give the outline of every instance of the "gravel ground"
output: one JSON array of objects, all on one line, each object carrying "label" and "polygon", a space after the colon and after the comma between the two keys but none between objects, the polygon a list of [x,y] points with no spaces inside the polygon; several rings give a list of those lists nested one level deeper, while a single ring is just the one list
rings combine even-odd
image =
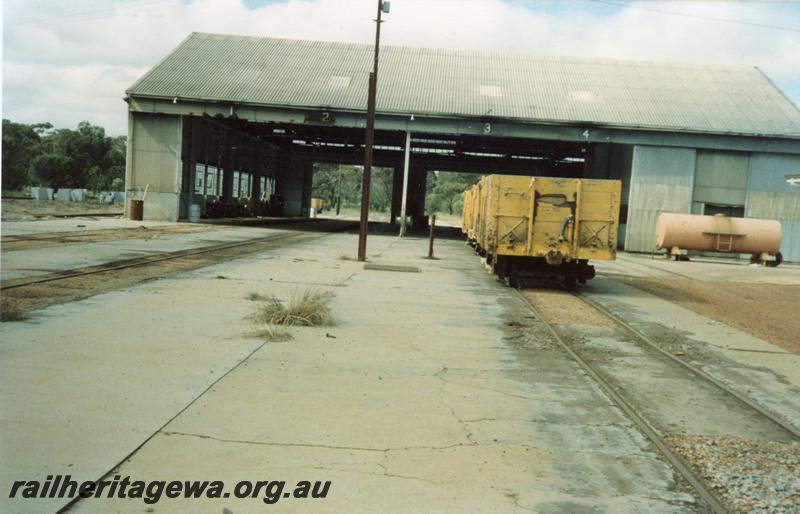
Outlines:
[{"label": "gravel ground", "polygon": [[529,300],[549,323],[556,324],[578,324],[609,327],[614,327],[615,323],[578,298],[566,291],[539,289],[527,289],[521,291],[524,297]]},{"label": "gravel ground", "polygon": [[726,505],[731,512],[752,513],[779,513],[794,514],[800,512],[800,442],[788,443],[727,438],[716,438],[693,436],[673,436],[665,439],[668,445],[686,460],[689,465],[704,479],[710,488]]}]

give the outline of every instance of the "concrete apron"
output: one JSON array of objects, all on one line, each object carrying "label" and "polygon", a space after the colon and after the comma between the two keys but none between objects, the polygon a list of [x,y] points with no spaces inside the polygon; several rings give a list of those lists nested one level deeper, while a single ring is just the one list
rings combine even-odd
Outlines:
[{"label": "concrete apron", "polygon": [[[3,429],[0,483],[66,472],[80,479],[96,479],[147,440],[116,473],[137,480],[224,480],[230,489],[238,480],[332,480],[327,499],[283,499],[272,507],[256,499],[162,500],[152,508],[157,512],[353,512],[676,512],[694,510],[692,496],[676,491],[672,473],[643,438],[572,361],[550,344],[523,301],[485,272],[469,248],[459,241],[437,241],[437,261],[425,260],[427,240],[371,236],[369,246],[372,262],[419,266],[421,274],[364,270],[361,263],[338,259],[342,253],[354,254],[355,238],[335,234],[320,241],[256,255],[122,291],[44,310],[30,322],[2,324]],[[339,322],[332,328],[293,328],[294,341],[264,344],[247,334],[254,328],[245,318],[255,306],[244,298],[251,291],[287,297],[310,286],[335,292],[334,309]],[[93,499],[79,502],[74,512],[143,512],[142,500]],[[14,501],[2,498],[0,512],[45,512],[57,509],[63,502],[43,500]],[[214,380],[255,350],[252,356],[214,385]]]},{"label": "concrete apron", "polygon": [[710,259],[696,258],[691,262],[679,262],[645,254],[618,252],[616,261],[594,261],[599,275],[667,279],[681,279],[712,282],[721,281],[730,281],[751,283],[792,285],[800,282],[800,266],[792,263],[785,263],[775,268],[751,265],[746,261],[727,259]]}]

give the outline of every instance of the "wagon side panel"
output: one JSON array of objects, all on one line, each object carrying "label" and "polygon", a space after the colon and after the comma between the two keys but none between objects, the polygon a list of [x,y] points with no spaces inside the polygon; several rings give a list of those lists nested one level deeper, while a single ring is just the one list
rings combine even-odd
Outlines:
[{"label": "wagon side panel", "polygon": [[575,229],[576,253],[578,259],[599,260],[614,260],[616,256],[617,241],[621,195],[621,182],[612,180],[599,180],[583,179],[580,185],[580,202]]}]

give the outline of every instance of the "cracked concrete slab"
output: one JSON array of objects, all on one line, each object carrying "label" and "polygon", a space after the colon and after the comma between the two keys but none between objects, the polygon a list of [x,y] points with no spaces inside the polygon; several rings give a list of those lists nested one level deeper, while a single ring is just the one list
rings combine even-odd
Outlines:
[{"label": "cracked concrete slab", "polygon": [[[49,474],[70,474],[78,480],[93,480],[102,476],[202,393],[222,375],[264,343],[251,335],[252,324],[244,319],[253,309],[243,292],[250,282],[214,278],[240,267],[260,276],[255,264],[272,258],[273,252],[265,252],[254,262],[250,257],[156,281],[35,312],[29,320],[0,324],[0,388],[0,483],[9,484],[14,480],[43,478]],[[0,512],[53,512],[66,501],[54,499],[12,504],[4,494],[0,499]],[[337,277],[343,281],[347,275],[342,271]]]},{"label": "cracked concrete slab", "polygon": [[[247,340],[246,295],[251,291],[283,297],[310,286],[335,293],[332,307],[339,322],[333,327],[292,329],[293,341],[265,344],[160,430],[115,472],[141,479],[192,480],[323,480],[334,482],[326,500],[285,500],[269,507],[257,499],[163,500],[154,506],[155,512],[249,512],[269,509],[281,512],[564,512],[695,512],[694,499],[680,490],[671,470],[583,372],[567,356],[550,347],[523,302],[485,273],[462,241],[437,241],[437,262],[421,259],[428,249],[425,239],[370,236],[370,258],[375,262],[404,262],[422,268],[419,274],[364,270],[360,263],[337,258],[355,244],[352,236],[334,235],[313,243],[256,255],[152,284],[153,291],[175,300],[173,289],[184,288],[187,295],[203,287],[217,300],[213,307],[186,300],[210,323],[225,311],[227,335],[221,338],[187,326],[185,335],[160,342],[174,347],[199,338],[223,355]],[[142,512],[141,501],[94,499],[77,503],[73,512]],[[170,308],[164,308],[158,325],[171,323]],[[202,279],[220,274],[227,280]]]}]

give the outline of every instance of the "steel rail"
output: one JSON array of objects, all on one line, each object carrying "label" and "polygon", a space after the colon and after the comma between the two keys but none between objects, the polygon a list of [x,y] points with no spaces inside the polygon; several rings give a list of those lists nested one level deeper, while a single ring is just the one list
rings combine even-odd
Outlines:
[{"label": "steel rail", "polygon": [[[40,235],[36,234],[24,235],[14,235],[2,236],[0,239],[0,250],[4,250],[7,245],[13,245],[23,243],[50,242],[54,242],[66,244],[74,244],[117,241],[119,240],[136,239],[136,237],[114,239],[98,241],[83,241],[82,239],[100,235],[105,231],[115,231],[120,229],[93,229],[85,231],[62,232],[56,233],[59,235],[47,235],[48,233]],[[157,230],[137,233],[144,235],[163,234],[164,232]],[[136,234],[139,229],[133,228],[125,228],[124,234]]]},{"label": "steel rail", "polygon": [[54,213],[48,214],[42,213],[29,215],[35,218],[75,218],[84,217],[88,218],[99,217],[121,217],[125,214],[122,210],[117,212],[105,212],[93,213],[89,212],[79,213]]},{"label": "steel rail", "polygon": [[[163,262],[165,261],[222,251],[233,248],[264,243],[283,241],[288,242],[293,239],[314,238],[308,236],[322,237],[329,232],[297,233],[280,234],[229,243],[224,243],[196,248],[163,253],[152,256],[137,258],[129,260],[119,261],[66,271],[62,273],[56,272],[55,276],[51,274],[40,278],[35,278],[23,282],[8,284],[0,283],[0,291],[24,287],[113,271]],[[348,229],[351,224],[344,224],[335,231]]]},{"label": "steel rail", "polygon": [[0,284],[0,291],[68,279],[113,271],[152,264],[184,257],[188,257],[200,254],[224,250],[241,246],[256,244],[275,240],[284,239],[280,236],[271,236],[273,237],[254,239],[232,243],[228,243],[159,254],[151,257],[145,257],[122,261],[117,261],[90,267],[93,269],[73,269],[61,274],[57,272],[55,277],[50,275],[40,278],[35,278],[21,283],[5,284]]},{"label": "steel rail", "polygon": [[546,320],[535,306],[516,289],[513,290],[527,304],[538,320],[543,323],[552,337],[587,373],[601,388],[605,393],[626,415],[653,444],[666,459],[695,490],[701,498],[715,514],[728,514],[728,512],[692,471],[666,444],[659,433],[644,418],[639,415],[631,404],[621,395],[585,360],[562,338],[551,324]]},{"label": "steel rail", "polygon": [[[121,232],[125,234],[140,235],[169,235],[200,232],[201,231],[173,232],[169,231],[175,226],[165,225],[158,225],[149,227],[95,228],[84,230],[46,232],[27,234],[16,234],[0,236],[0,250],[3,245],[33,242],[48,242],[53,241],[68,244],[77,244],[84,243],[81,238],[91,237],[113,232]],[[276,222],[277,226],[297,226],[309,222],[301,220],[293,220],[280,223]],[[203,227],[212,227],[239,226],[234,223],[221,223],[217,224],[199,225]],[[121,238],[99,241],[88,241],[88,243],[99,242],[103,243],[131,239],[138,239],[135,237]]]},{"label": "steel rail", "polygon": [[679,364],[692,372],[700,378],[709,382],[759,414],[768,419],[789,433],[796,439],[800,440],[800,430],[789,421],[756,403],[741,393],[697,367],[674,355],[658,346],[653,340],[605,307],[581,292],[572,292],[573,295],[591,307],[600,312],[623,328],[633,336],[672,361]]},{"label": "steel rail", "polygon": [[175,227],[167,225],[161,226],[148,227],[144,230],[140,227],[106,228],[93,228],[85,230],[61,231],[21,234],[3,235],[0,239],[0,243],[11,243],[26,242],[49,241],[76,238],[84,238],[114,232],[128,234],[138,234],[147,235],[155,233],[177,234],[182,233],[193,233],[191,232],[169,232],[168,230]]}]

